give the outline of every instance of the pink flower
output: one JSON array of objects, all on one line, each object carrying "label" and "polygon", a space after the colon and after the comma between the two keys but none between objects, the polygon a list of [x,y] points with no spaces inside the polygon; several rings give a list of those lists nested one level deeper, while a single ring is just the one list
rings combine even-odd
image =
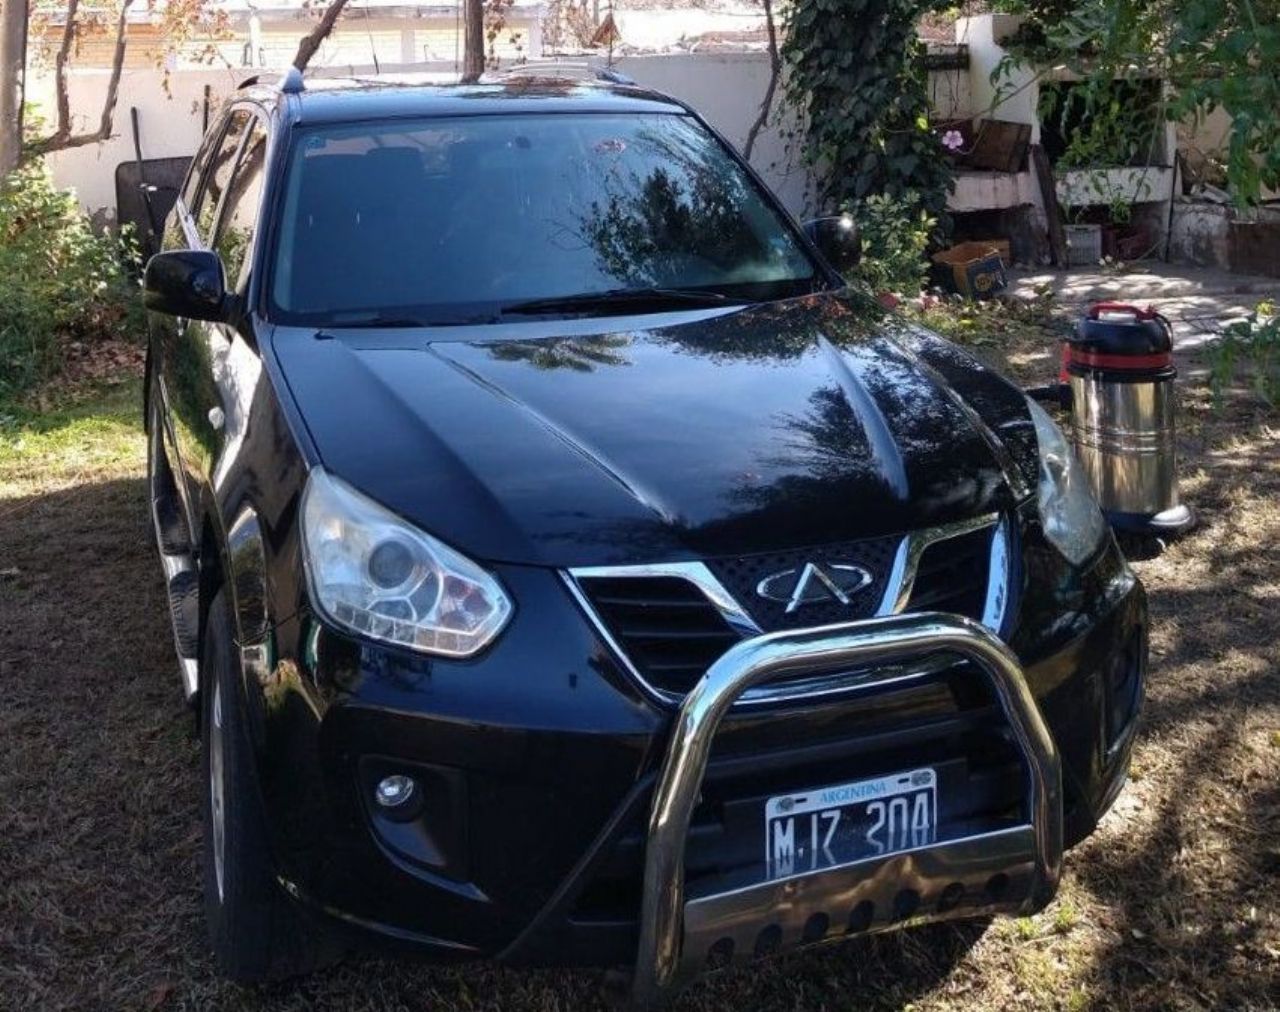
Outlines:
[{"label": "pink flower", "polygon": [[957,130],[954,129],[946,131],[941,140],[942,145],[952,152],[958,151],[964,147],[964,142],[963,135]]}]

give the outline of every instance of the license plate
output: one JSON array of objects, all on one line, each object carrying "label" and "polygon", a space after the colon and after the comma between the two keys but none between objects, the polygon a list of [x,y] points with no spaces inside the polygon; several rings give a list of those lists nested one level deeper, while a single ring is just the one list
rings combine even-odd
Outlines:
[{"label": "license plate", "polygon": [[843,864],[867,857],[880,856],[933,843],[936,837],[937,816],[936,771],[927,768],[770,798],[765,805],[765,852],[769,878],[773,879]]}]

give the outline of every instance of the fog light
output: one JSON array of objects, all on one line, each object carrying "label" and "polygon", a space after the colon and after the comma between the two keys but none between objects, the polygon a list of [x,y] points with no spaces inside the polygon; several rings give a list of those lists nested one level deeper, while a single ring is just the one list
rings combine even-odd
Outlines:
[{"label": "fog light", "polygon": [[412,777],[396,774],[384,778],[376,785],[375,796],[379,806],[391,812],[400,812],[416,800],[417,786]]}]

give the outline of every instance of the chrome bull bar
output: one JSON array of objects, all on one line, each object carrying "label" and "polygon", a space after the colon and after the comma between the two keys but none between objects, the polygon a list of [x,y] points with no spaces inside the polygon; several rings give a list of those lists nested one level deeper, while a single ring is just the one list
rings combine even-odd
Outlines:
[{"label": "chrome bull bar", "polygon": [[[740,642],[714,663],[685,699],[677,715],[653,799],[646,848],[639,945],[631,995],[633,1005],[646,1008],[669,996],[680,982],[706,966],[708,947],[727,939],[729,948],[766,924],[775,924],[782,939],[816,940],[806,928],[814,914],[825,918],[831,909],[844,918],[850,933],[882,929],[895,920],[933,920],[995,912],[1035,911],[1056,893],[1063,851],[1061,767],[1058,752],[1014,653],[982,625],[958,616],[926,613],[765,635]],[[684,876],[685,843],[717,729],[737,698],[756,685],[789,675],[888,663],[943,650],[971,659],[987,675],[1027,768],[1029,824],[784,878],[686,902]],[[920,917],[902,909],[886,916],[886,899],[909,887],[917,897],[934,888],[932,912]],[[882,683],[872,671],[860,685],[870,689]],[[955,902],[947,908],[946,889]]]}]

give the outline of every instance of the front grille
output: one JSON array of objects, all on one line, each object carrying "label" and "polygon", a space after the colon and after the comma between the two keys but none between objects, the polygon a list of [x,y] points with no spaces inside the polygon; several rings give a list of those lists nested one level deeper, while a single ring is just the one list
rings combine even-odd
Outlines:
[{"label": "front grille", "polygon": [[934,611],[958,614],[978,621],[982,620],[986,600],[990,553],[993,530],[988,528],[933,543],[922,554],[908,608],[911,612]]},{"label": "front grille", "polygon": [[663,693],[682,694],[688,691],[714,661],[737,642],[740,637],[699,589],[682,578],[665,576],[641,576],[633,577],[578,577],[578,582],[619,647],[649,684]]},{"label": "front grille", "polygon": [[[707,560],[696,580],[684,564],[579,571],[571,574],[587,609],[636,676],[653,692],[674,699],[687,693],[715,660],[746,635],[861,620],[885,613],[887,604],[897,600],[899,582],[911,575],[895,571],[895,561],[906,554],[904,538],[888,537],[797,550]],[[992,540],[999,528],[993,517],[991,524],[952,535],[937,531],[920,554],[906,612],[945,611],[982,621],[988,592]],[[855,567],[865,570],[871,581],[847,595],[847,604],[834,598],[810,601],[788,613],[786,601],[762,597],[758,592],[761,582],[775,576],[780,587],[790,587],[809,563],[824,567]]]},{"label": "front grille", "polygon": [[[882,601],[900,538],[893,537],[824,546],[805,550],[751,555],[709,561],[708,566],[729,593],[765,631],[802,628],[865,619],[875,615]],[[790,575],[779,581],[784,586],[800,575],[800,571],[807,562],[825,566],[853,565],[865,570],[872,578],[869,584],[851,595],[847,606],[833,597],[822,603],[808,604],[787,613],[787,602],[762,597],[756,592],[762,581],[774,576]]]}]

